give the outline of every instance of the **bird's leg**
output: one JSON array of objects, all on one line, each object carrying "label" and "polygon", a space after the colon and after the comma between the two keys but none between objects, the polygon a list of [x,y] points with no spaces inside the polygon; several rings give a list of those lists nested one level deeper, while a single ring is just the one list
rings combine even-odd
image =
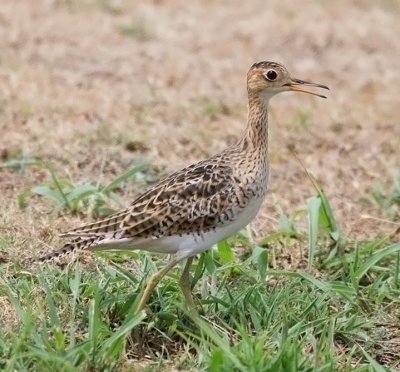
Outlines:
[{"label": "bird's leg", "polygon": [[192,294],[192,292],[190,280],[190,268],[192,264],[194,258],[193,256],[188,258],[185,265],[179,282],[182,292],[184,295],[186,301],[190,308],[194,308],[195,306]]},{"label": "bird's leg", "polygon": [[148,281],[148,282],[141,298],[137,309],[137,312],[139,312],[145,308],[148,301],[152,292],[159,282],[182,258],[177,258],[175,257],[162,269],[156,273],[152,275]]}]

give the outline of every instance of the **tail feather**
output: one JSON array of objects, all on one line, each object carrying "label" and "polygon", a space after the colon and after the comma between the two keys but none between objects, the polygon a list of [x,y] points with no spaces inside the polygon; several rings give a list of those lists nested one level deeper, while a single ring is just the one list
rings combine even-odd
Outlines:
[{"label": "tail feather", "polygon": [[59,258],[63,256],[71,253],[76,250],[76,245],[75,245],[71,243],[66,243],[62,248],[49,253],[45,255],[40,257],[38,260],[41,262],[45,262],[50,261],[54,259]]},{"label": "tail feather", "polygon": [[61,248],[45,255],[40,257],[37,261],[44,262],[51,261],[51,260],[62,257],[76,251],[87,249],[98,241],[100,237],[92,237],[90,238],[77,238],[67,243]]}]

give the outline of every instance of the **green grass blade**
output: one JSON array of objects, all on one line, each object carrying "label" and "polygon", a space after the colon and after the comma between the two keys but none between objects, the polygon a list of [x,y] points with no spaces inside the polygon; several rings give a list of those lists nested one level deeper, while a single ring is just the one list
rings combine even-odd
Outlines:
[{"label": "green grass blade", "polygon": [[66,194],[66,199],[67,199],[69,203],[75,202],[77,200],[81,200],[98,191],[98,189],[95,185],[88,183],[87,183],[80,186],[78,186],[74,187],[71,191]]},{"label": "green grass blade", "polygon": [[48,163],[47,168],[51,175],[51,177],[53,180],[55,186],[62,198],[64,202],[68,209],[70,209],[70,206],[66,196],[61,185],[59,180],[56,176],[52,166],[49,164]]},{"label": "green grass blade", "polygon": [[370,366],[374,372],[387,372],[389,371],[385,368],[374,359],[359,345],[358,346],[359,348],[366,358],[370,364]]},{"label": "green grass blade", "polygon": [[353,297],[357,294],[354,288],[348,286],[344,283],[337,281],[324,281],[317,279],[309,273],[303,272],[297,272],[274,270],[270,270],[267,275],[276,276],[299,277],[305,279],[314,286],[324,292],[329,293],[333,293],[340,296],[344,298],[348,301],[353,302]]},{"label": "green grass blade", "polygon": [[334,216],[332,208],[328,199],[325,193],[321,190],[320,191],[319,196],[321,200],[321,211],[326,221],[327,227],[333,240],[338,241],[340,237],[340,231],[337,224],[336,220]]},{"label": "green grass blade", "polygon": [[51,363],[51,365],[60,367],[62,371],[79,371],[79,369],[77,368],[69,361],[62,355],[55,353],[51,352],[47,352],[47,351],[34,348],[30,348],[29,355],[35,357],[34,361],[35,360],[40,361],[42,365],[44,361]]},{"label": "green grass blade", "polygon": [[313,263],[317,240],[319,228],[319,216],[321,204],[321,199],[318,197],[312,197],[307,201],[308,219],[308,249],[309,253],[308,260],[308,271],[311,271]]},{"label": "green grass blade", "polygon": [[38,195],[47,197],[48,198],[54,201],[58,204],[63,204],[68,200],[64,197],[65,195],[64,194],[60,194],[59,191],[54,190],[50,188],[47,186],[36,186],[31,188],[31,192]]},{"label": "green grass blade", "polygon": [[396,259],[395,270],[394,274],[394,278],[395,288],[399,289],[400,279],[400,252],[397,252]]},{"label": "green grass blade", "polygon": [[135,315],[131,318],[124,322],[114,334],[105,341],[102,347],[103,352],[107,352],[108,348],[112,350],[119,341],[121,341],[124,336],[134,328],[140,324],[146,316],[146,312],[143,310]]},{"label": "green grass blade", "polygon": [[53,299],[52,292],[49,287],[47,283],[45,278],[43,278],[43,271],[38,277],[39,282],[43,289],[46,295],[46,298],[49,309],[49,313],[50,317],[51,325],[56,328],[61,328],[60,318],[59,320],[57,308]]},{"label": "green grass blade", "polygon": [[226,240],[219,242],[217,245],[219,256],[222,262],[225,263],[230,263],[234,261],[234,255],[231,247],[227,241]]},{"label": "green grass blade", "polygon": [[130,168],[126,171],[117,177],[101,189],[101,192],[106,193],[106,194],[111,191],[117,187],[122,183],[126,181],[137,173],[139,172],[143,172],[148,166],[148,161],[146,160],[142,160],[137,164]]},{"label": "green grass blade", "polygon": [[245,372],[247,371],[244,365],[240,361],[231,349],[229,342],[218,334],[212,327],[199,317],[193,314],[188,314],[197,325],[200,329],[202,333],[206,335],[219,349],[223,351],[225,357],[228,357],[238,370]]},{"label": "green grass blade", "polygon": [[205,251],[202,255],[204,256],[204,263],[207,270],[210,274],[214,274],[216,271],[216,265],[214,261],[212,250],[207,250],[209,251]]},{"label": "green grass blade", "polygon": [[261,280],[264,281],[267,275],[268,261],[268,253],[266,249],[262,247],[258,246],[256,246],[253,251],[252,253],[251,260],[256,264]]},{"label": "green grass blade", "polygon": [[196,266],[196,268],[193,275],[192,286],[193,287],[196,285],[203,275],[205,270],[205,257],[204,253],[202,254],[201,254]]},{"label": "green grass blade", "polygon": [[355,279],[356,279],[358,283],[364,275],[377,263],[382,259],[390,255],[400,252],[400,243],[395,243],[377,251],[363,264],[355,271]]},{"label": "green grass blade", "polygon": [[93,351],[94,349],[95,351],[98,340],[100,331],[102,327],[102,323],[100,317],[99,296],[97,286],[94,298],[90,301],[89,308],[89,324],[88,329],[89,335],[89,340],[91,343]]},{"label": "green grass blade", "polygon": [[322,187],[318,183],[313,175],[308,170],[302,162],[294,150],[292,150],[292,153],[300,165],[303,169],[313,186],[317,193],[321,201],[321,212],[320,217],[322,217],[325,223],[327,228],[330,230],[332,239],[338,241],[340,237],[340,232],[330,204],[328,199],[323,191]]},{"label": "green grass blade", "polygon": [[29,166],[40,165],[43,163],[39,160],[34,158],[26,158],[24,157],[20,159],[12,159],[8,160],[5,162],[0,164],[0,169],[3,168],[10,168],[14,170],[22,171]]}]

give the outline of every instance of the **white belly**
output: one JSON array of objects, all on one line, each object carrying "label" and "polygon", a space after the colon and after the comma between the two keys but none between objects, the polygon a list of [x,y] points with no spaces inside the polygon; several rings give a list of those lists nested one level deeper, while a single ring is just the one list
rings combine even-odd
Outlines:
[{"label": "white belly", "polygon": [[196,234],[185,234],[181,236],[177,235],[167,236],[161,238],[139,239],[134,239],[126,238],[117,240],[113,239],[107,239],[100,243],[95,247],[90,248],[93,250],[106,250],[110,249],[117,250],[145,250],[151,252],[155,252],[169,254],[175,254],[182,259],[199,253],[210,248],[218,242],[227,238],[247,226],[256,215],[261,205],[263,198],[259,198],[251,201],[236,217],[232,222],[227,223],[223,226],[206,232],[200,235]]}]

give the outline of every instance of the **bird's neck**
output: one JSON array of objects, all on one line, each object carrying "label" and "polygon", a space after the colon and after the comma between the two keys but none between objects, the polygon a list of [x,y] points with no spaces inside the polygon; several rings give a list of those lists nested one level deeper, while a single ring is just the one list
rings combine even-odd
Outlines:
[{"label": "bird's neck", "polygon": [[249,95],[248,104],[248,120],[244,135],[239,143],[242,151],[249,153],[254,153],[267,155],[268,145],[268,100],[266,97],[259,95]]}]

